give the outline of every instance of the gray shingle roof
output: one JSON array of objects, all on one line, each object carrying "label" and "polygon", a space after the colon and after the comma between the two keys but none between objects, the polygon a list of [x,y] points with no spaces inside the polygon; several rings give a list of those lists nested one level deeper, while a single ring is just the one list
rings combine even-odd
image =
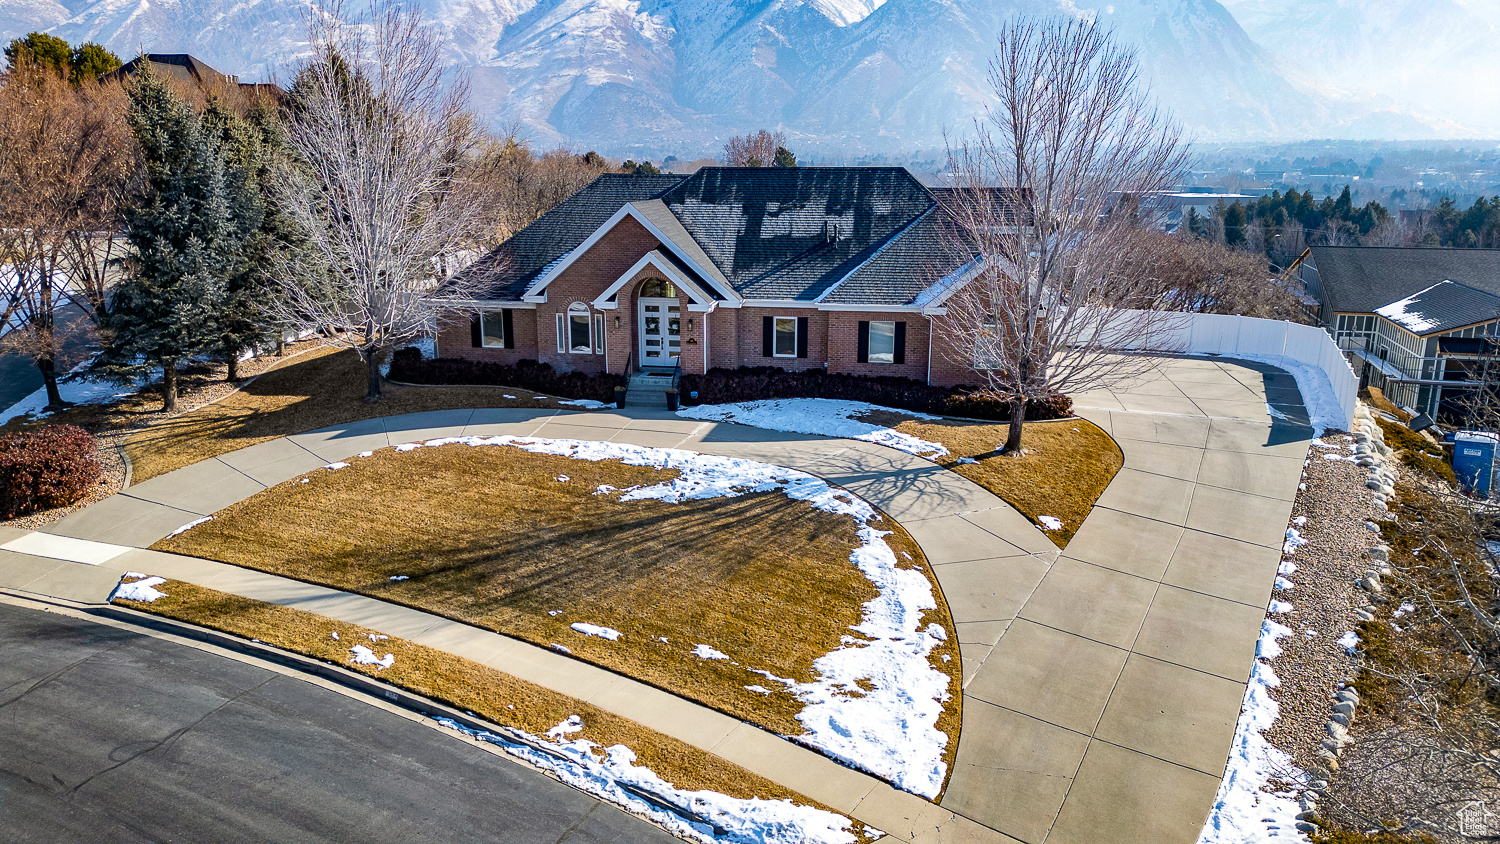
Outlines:
[{"label": "gray shingle roof", "polygon": [[874,255],[887,241],[934,205],[926,189],[903,168],[703,168],[660,198],[742,297],[759,299],[812,300]]},{"label": "gray shingle roof", "polygon": [[903,305],[954,267],[944,247],[939,220],[943,217],[930,192],[902,168],[703,168],[691,176],[602,176],[497,248],[472,269],[496,273],[484,298],[516,302],[543,275],[628,203],[668,239],[671,260],[700,281],[685,264],[693,261],[710,279],[748,299],[814,301],[827,292],[826,302],[839,304]]},{"label": "gray shingle roof", "polygon": [[653,198],[682,181],[686,177],[674,175],[654,176],[605,174],[580,190],[503,243],[477,263],[472,271],[494,273],[483,298],[501,301],[517,301],[542,272],[588,238],[626,204]]},{"label": "gray shingle roof", "polygon": [[1379,308],[1405,298],[1447,279],[1500,296],[1500,250],[1419,248],[1407,247],[1347,247],[1313,246],[1312,258],[1323,288],[1325,301],[1335,313],[1373,313]]},{"label": "gray shingle roof", "polygon": [[1419,335],[1437,334],[1500,318],[1500,296],[1467,285],[1445,280],[1405,298],[1378,308],[1375,312]]}]

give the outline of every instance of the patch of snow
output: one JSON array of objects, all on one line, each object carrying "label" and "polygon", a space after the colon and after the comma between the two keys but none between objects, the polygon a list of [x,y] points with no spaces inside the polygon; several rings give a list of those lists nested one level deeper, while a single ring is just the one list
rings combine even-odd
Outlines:
[{"label": "patch of snow", "polygon": [[1309,445],[1312,446],[1324,448],[1339,448],[1340,446],[1335,443],[1329,443],[1324,441],[1320,438],[1315,437],[1310,441]]},{"label": "patch of snow", "polygon": [[898,411],[864,402],[823,399],[778,399],[714,405],[703,405],[679,410],[677,415],[701,420],[734,422],[765,429],[861,440],[878,444],[919,456],[933,458],[948,455],[946,448],[938,444],[853,418],[875,411],[894,412],[920,419],[935,419],[939,417],[904,410]]},{"label": "patch of snow", "polygon": [[1416,608],[1415,605],[1408,602],[1403,602],[1393,613],[1393,617],[1399,618],[1406,614],[1413,612]]},{"label": "patch of snow", "polygon": [[341,635],[336,631],[332,631],[331,635],[334,640],[339,640]]},{"label": "patch of snow", "polygon": [[511,399],[512,400],[517,399],[517,396],[508,394],[503,394],[503,397],[507,399]]},{"label": "patch of snow", "polygon": [[556,481],[563,482],[568,482],[571,478],[567,475],[560,475],[556,477]]},{"label": "patch of snow", "polygon": [[1288,602],[1273,599],[1269,604],[1268,611],[1271,614],[1285,614],[1291,612],[1294,608],[1292,604]]},{"label": "patch of snow", "polygon": [[301,484],[306,484],[310,482],[311,481],[307,478],[303,478],[299,480]]},{"label": "patch of snow", "polygon": [[767,695],[773,694],[773,691],[763,686],[757,684],[753,685],[745,686],[746,689],[760,694]]},{"label": "patch of snow", "polygon": [[182,525],[171,533],[168,538],[177,536],[192,528],[212,520],[213,516],[207,516]]},{"label": "patch of snow", "polygon": [[610,641],[618,641],[622,634],[617,630],[607,627],[600,626],[582,622],[575,622],[570,625],[570,628],[577,632],[590,636],[606,639]]},{"label": "patch of snow", "polygon": [[1350,456],[1338,454],[1326,453],[1322,455],[1325,460],[1336,461],[1340,461],[1357,462],[1357,458]]},{"label": "patch of snow", "polygon": [[858,522],[861,543],[849,558],[878,589],[877,596],[864,604],[861,622],[850,629],[864,638],[845,636],[842,647],[813,661],[816,679],[806,683],[786,680],[784,684],[805,706],[797,716],[806,732],[792,738],[922,796],[935,797],[947,772],[942,753],[950,739],[935,726],[950,692],[951,678],[928,661],[932,650],[942,641],[923,625],[921,615],[937,606],[932,587],[921,571],[902,568],[884,537],[890,534],[870,526],[882,517],[865,501],[807,473],[739,458],[705,455],[677,449],[656,449],[611,442],[499,436],[442,438],[396,446],[397,452],[453,444],[517,447],[532,452],[592,461],[617,460],[625,464],[680,472],[672,481],[616,491],[622,501],[655,500],[674,503],[776,491],[826,512],[850,516]]},{"label": "patch of snow", "polygon": [[382,669],[389,668],[394,662],[394,654],[387,654],[383,657],[377,658],[371,649],[363,645],[355,645],[350,649],[352,656],[351,661],[357,664],[374,665]]},{"label": "patch of snow", "polygon": [[366,634],[372,642],[378,642],[389,638],[389,636],[382,634]]},{"label": "patch of snow", "polygon": [[1291,559],[1283,559],[1278,568],[1278,574],[1285,575],[1295,574],[1297,570],[1296,564]]},{"label": "patch of snow", "polygon": [[577,400],[559,400],[558,403],[562,405],[573,406],[590,409],[597,409],[611,406],[606,403],[594,400],[579,399]]},{"label": "patch of snow", "polygon": [[[144,386],[144,380],[135,384],[123,386],[119,384],[85,378],[80,373],[88,366],[87,362],[76,367],[65,377],[72,380],[60,380],[58,386],[59,392],[63,400],[76,405],[103,404],[117,398],[129,395]],[[0,411],[0,426],[18,417],[29,417],[33,419],[42,419],[52,415],[45,410],[47,403],[47,394],[44,386],[26,396],[19,401]]]},{"label": "patch of snow", "polygon": [[570,649],[562,645],[555,643],[550,643],[549,647],[559,652],[566,654],[571,654],[572,652]]},{"label": "patch of snow", "polygon": [[1292,520],[1294,525],[1301,526],[1305,526],[1307,521],[1307,517],[1303,516],[1297,516]]},{"label": "patch of snow", "polygon": [[1349,655],[1354,655],[1358,648],[1360,641],[1358,634],[1353,631],[1347,631],[1337,640],[1337,644],[1344,648]]},{"label": "patch of snow", "polygon": [[974,458],[966,457],[960,457],[962,458],[957,458],[955,462],[958,464],[977,464],[980,462]]},{"label": "patch of snow", "polygon": [[562,722],[553,727],[546,732],[547,736],[555,740],[571,734],[582,731],[584,727],[581,717],[575,714],[570,716]]},{"label": "patch of snow", "polygon": [[1295,584],[1283,577],[1277,576],[1274,583],[1275,589],[1284,591],[1295,588]]},{"label": "patch of snow", "polygon": [[357,455],[361,458],[368,458],[373,456],[374,451],[365,451],[361,452]]},{"label": "patch of snow", "polygon": [[348,467],[349,463],[340,461],[332,463],[326,465],[325,468],[329,470],[336,470]]},{"label": "patch of snow", "polygon": [[128,583],[122,579],[110,596],[111,600],[118,598],[125,600],[137,602],[152,602],[168,595],[154,588],[165,582],[165,578],[154,576],[149,577],[135,572],[129,572],[124,577],[133,577],[145,578]]},{"label": "patch of snow", "polygon": [[1306,774],[1295,766],[1291,756],[1271,745],[1262,735],[1279,717],[1279,706],[1268,692],[1280,683],[1268,662],[1281,654],[1276,639],[1292,634],[1291,629],[1267,619],[1263,623],[1251,676],[1243,702],[1226,770],[1207,821],[1198,839],[1199,844],[1305,844],[1307,838],[1295,829],[1296,816],[1301,810],[1295,798],[1286,793],[1270,790],[1271,779],[1296,781],[1305,779]]},{"label": "patch of snow", "polygon": [[548,615],[552,617],[559,615],[563,611],[557,610],[548,611]]},{"label": "patch of snow", "polygon": [[1304,634],[1308,639],[1314,638],[1318,635],[1318,631],[1314,629],[1309,629],[1304,632]]},{"label": "patch of snow", "polygon": [[705,644],[698,644],[692,651],[693,655],[703,659],[718,660],[729,660],[729,656]]},{"label": "patch of snow", "polygon": [[1063,525],[1062,521],[1056,517],[1043,515],[1038,517],[1038,521],[1043,530],[1053,531],[1062,529]]},{"label": "patch of snow", "polygon": [[[675,787],[644,766],[636,765],[636,755],[624,744],[603,748],[586,740],[551,742],[511,728],[498,733],[471,729],[446,718],[435,719],[444,726],[497,746],[507,753],[557,776],[561,781],[657,823],[678,836],[702,844],[720,844],[727,841],[754,844],[853,844],[857,839],[847,818],[830,812],[796,804],[789,800],[741,799],[706,790],[690,791]],[[642,798],[642,793],[652,795],[653,801]]]},{"label": "patch of snow", "polygon": [[1444,281],[1426,288],[1403,299],[1378,308],[1375,312],[1419,335],[1425,334],[1440,323],[1429,318],[1425,313],[1415,309],[1420,307],[1419,303],[1422,296],[1437,287],[1451,282]]},{"label": "patch of snow", "polygon": [[404,581],[409,579],[409,576],[403,575],[396,576],[392,576],[388,579],[391,581]]},{"label": "patch of snow", "polygon": [[1285,535],[1285,541],[1283,545],[1283,554],[1292,554],[1308,543],[1295,528],[1288,528]]},{"label": "patch of snow", "polygon": [[1350,420],[1346,416],[1337,398],[1328,375],[1320,368],[1283,355],[1270,355],[1236,352],[1233,358],[1267,364],[1283,369],[1293,376],[1296,381],[1303,403],[1308,413],[1315,436],[1320,437],[1329,429],[1341,430],[1349,428]]}]

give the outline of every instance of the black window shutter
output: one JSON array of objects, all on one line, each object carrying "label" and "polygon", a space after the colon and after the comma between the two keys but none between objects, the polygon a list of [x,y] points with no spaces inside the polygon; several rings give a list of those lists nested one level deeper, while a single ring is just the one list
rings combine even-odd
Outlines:
[{"label": "black window shutter", "polygon": [[796,357],[801,358],[808,358],[808,343],[809,321],[808,317],[797,317]]},{"label": "black window shutter", "polygon": [[473,347],[482,347],[483,343],[480,316],[477,313],[471,316],[471,342]]},{"label": "black window shutter", "polygon": [[504,344],[504,348],[508,349],[512,349],[516,348],[516,344],[514,330],[513,309],[503,309],[502,326]]},{"label": "black window shutter", "polygon": [[869,321],[861,320],[858,324],[857,356],[856,360],[860,363],[867,363],[869,355],[869,335],[870,325]]},{"label": "black window shutter", "polygon": [[903,364],[905,360],[906,324],[904,321],[896,321],[895,326],[894,348],[893,363],[898,364]]},{"label": "black window shutter", "polygon": [[774,352],[774,318],[766,315],[763,319],[763,357],[772,357]]}]

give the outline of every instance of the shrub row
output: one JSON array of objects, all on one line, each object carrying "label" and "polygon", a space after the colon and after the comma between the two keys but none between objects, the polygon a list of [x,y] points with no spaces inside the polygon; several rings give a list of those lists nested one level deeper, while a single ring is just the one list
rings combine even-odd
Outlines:
[{"label": "shrub row", "polygon": [[592,375],[579,372],[559,373],[549,365],[532,360],[522,360],[513,365],[448,358],[424,359],[418,349],[409,347],[395,351],[388,376],[391,380],[424,385],[480,385],[513,387],[565,398],[614,402],[614,387],[626,384],[625,376],[609,373]]},{"label": "shrub row", "polygon": [[95,438],[81,428],[71,425],[54,425],[7,435],[0,437],[0,519],[9,520],[44,510],[73,504],[82,498],[100,479],[102,470]]},{"label": "shrub row", "polygon": [[[777,367],[762,366],[733,369],[714,369],[703,375],[684,374],[679,384],[683,399],[702,404],[713,404],[784,398],[817,398],[851,400],[926,413],[992,420],[1009,420],[1011,406],[999,395],[974,386],[936,387],[915,379],[890,376],[861,376],[829,373],[818,369],[791,372]],[[1044,420],[1071,416],[1072,399],[1058,392],[1048,397],[1027,402],[1026,420]]]}]

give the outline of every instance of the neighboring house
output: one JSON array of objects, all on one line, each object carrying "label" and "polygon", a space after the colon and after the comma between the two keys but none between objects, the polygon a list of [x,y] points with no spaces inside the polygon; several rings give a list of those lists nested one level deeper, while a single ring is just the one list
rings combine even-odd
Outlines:
[{"label": "neighboring house", "polygon": [[1320,302],[1320,318],[1361,376],[1361,384],[1379,386],[1397,404],[1413,407],[1437,418],[1456,419],[1462,414],[1455,402],[1470,391],[1463,389],[1486,377],[1485,366],[1496,350],[1491,338],[1500,337],[1500,250],[1393,247],[1312,247],[1309,259],[1302,264],[1302,280],[1309,293]]},{"label": "neighboring house", "polygon": [[145,54],[130,61],[101,78],[108,80],[123,79],[136,75],[143,63],[149,63],[156,73],[172,80],[175,87],[197,105],[201,105],[210,96],[216,95],[230,101],[242,109],[259,98],[265,97],[279,104],[286,99],[285,91],[273,83],[242,83],[237,76],[225,75],[189,54]]},{"label": "neighboring house", "polygon": [[685,176],[603,175],[464,271],[492,274],[475,306],[478,316],[452,314],[439,325],[438,355],[503,362],[534,358],[563,371],[604,372],[677,367],[688,374],[722,366],[767,365],[865,375],[897,375],[943,385],[972,381],[967,368],[953,363],[932,326],[946,299],[973,266],[945,250],[942,214],[931,192],[902,168],[710,168]]}]

